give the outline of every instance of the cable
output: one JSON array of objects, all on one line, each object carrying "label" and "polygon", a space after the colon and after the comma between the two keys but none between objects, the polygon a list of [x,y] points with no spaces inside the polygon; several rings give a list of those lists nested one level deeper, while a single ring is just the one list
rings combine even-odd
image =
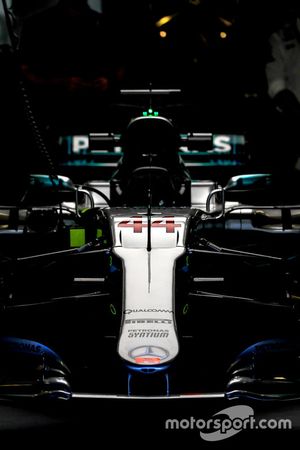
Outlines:
[{"label": "cable", "polygon": [[53,187],[58,188],[59,184],[55,183],[54,180],[60,181],[56,173],[55,166],[46,145],[41,133],[40,128],[38,124],[34,114],[31,100],[24,82],[20,77],[19,81],[19,85],[20,93],[22,97],[24,106],[25,117],[32,131],[34,141],[38,150],[39,150],[47,165],[48,166],[50,179],[53,185]]},{"label": "cable", "polygon": [[[19,77],[18,76],[20,94],[23,101],[25,117],[26,121],[27,121],[32,132],[34,142],[37,148],[45,161],[49,171],[50,180],[55,188],[59,188],[59,184],[55,183],[54,180],[59,181],[55,168],[53,161],[45,143],[44,139],[41,133],[39,125],[34,114],[33,109],[32,102],[22,76],[22,73],[19,67],[19,64],[16,64],[16,66]],[[11,23],[10,16],[10,12],[6,2],[6,0],[2,0],[2,3],[8,32],[12,47],[13,53],[15,57],[15,61],[17,61],[18,46],[16,37],[13,31],[13,27]]]}]

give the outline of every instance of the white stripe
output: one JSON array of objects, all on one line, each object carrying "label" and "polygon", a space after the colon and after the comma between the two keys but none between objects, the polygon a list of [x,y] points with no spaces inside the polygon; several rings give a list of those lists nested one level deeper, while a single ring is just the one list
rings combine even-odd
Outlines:
[{"label": "white stripe", "polygon": [[92,282],[101,283],[105,281],[105,278],[74,278],[74,282],[83,282],[90,283]]},{"label": "white stripe", "polygon": [[224,282],[225,279],[222,277],[223,278],[213,277],[196,277],[192,280],[195,282]]},{"label": "white stripe", "polygon": [[225,393],[214,393],[184,394],[165,396],[133,396],[105,394],[83,393],[73,393],[71,398],[78,399],[107,399],[142,400],[166,400],[189,399],[221,399],[225,398]]}]

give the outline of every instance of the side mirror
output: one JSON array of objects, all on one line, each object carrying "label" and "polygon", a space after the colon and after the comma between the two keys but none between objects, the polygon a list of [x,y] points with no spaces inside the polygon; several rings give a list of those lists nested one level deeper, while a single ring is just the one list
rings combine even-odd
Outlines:
[{"label": "side mirror", "polygon": [[226,192],[226,200],[231,201],[236,201],[245,204],[263,204],[270,201],[270,199],[274,197],[274,193],[275,183],[272,174],[257,173],[255,174],[244,174],[232,177],[224,188]]},{"label": "side mirror", "polygon": [[25,206],[45,206],[49,205],[51,206],[70,201],[74,202],[76,189],[71,180],[67,177],[59,175],[54,177],[46,174],[31,174],[29,178],[29,184],[27,190],[23,196],[22,203]]},{"label": "side mirror", "polygon": [[230,367],[228,371],[228,381],[225,392],[225,396],[230,400],[238,400],[242,401],[253,400],[267,400],[272,401],[300,399],[300,343],[286,340],[268,340],[259,342],[253,345],[242,352]]},{"label": "side mirror", "polygon": [[208,197],[206,203],[206,211],[210,213],[215,211],[220,213],[216,218],[219,218],[223,216],[225,212],[225,201],[232,201],[244,204],[261,204],[269,200],[270,196],[274,195],[271,188],[274,187],[274,181],[271,174],[243,174],[230,178],[230,179],[225,187],[219,187],[211,192]]},{"label": "side mirror", "polygon": [[267,188],[271,186],[273,181],[271,174],[267,174],[261,173],[263,174],[244,174],[232,177],[228,182],[225,189],[228,191],[238,191],[259,190]]},{"label": "side mirror", "polygon": [[70,371],[58,355],[51,349],[40,343],[30,340],[12,337],[0,338],[0,398],[14,398],[18,399],[25,398],[60,399],[66,400],[71,398],[72,394],[71,388],[68,380],[70,376]]},{"label": "side mirror", "polygon": [[225,200],[224,195],[225,193],[224,188],[219,186],[219,187],[211,191],[208,196],[206,202],[206,212],[210,214],[214,213],[217,214],[213,217],[216,219],[220,218],[224,215],[225,209]]}]

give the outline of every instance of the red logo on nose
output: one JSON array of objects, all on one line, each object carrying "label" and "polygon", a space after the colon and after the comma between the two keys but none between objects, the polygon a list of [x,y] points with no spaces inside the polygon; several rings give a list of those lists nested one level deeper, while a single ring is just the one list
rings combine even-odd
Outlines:
[{"label": "red logo on nose", "polygon": [[135,362],[138,364],[159,364],[161,362],[161,358],[159,357],[144,356],[140,356],[135,358]]},{"label": "red logo on nose", "polygon": [[[151,224],[151,228],[165,228],[167,233],[174,233],[176,228],[182,227],[180,223],[175,223],[174,217],[163,217],[162,219],[154,220]],[[118,227],[133,228],[133,233],[142,233],[143,228],[147,228],[148,225],[145,221],[143,224],[143,218],[139,216],[137,217],[133,217],[128,220],[121,221],[118,225]]]}]

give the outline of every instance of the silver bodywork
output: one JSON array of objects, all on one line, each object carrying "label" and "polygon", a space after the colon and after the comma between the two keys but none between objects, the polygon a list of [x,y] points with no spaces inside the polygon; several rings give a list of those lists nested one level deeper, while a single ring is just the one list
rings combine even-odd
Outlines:
[{"label": "silver bodywork", "polygon": [[[176,357],[179,350],[174,313],[175,287],[174,270],[176,259],[185,252],[185,237],[191,210],[183,208],[183,210],[176,211],[170,215],[164,211],[154,210],[149,224],[146,211],[140,210],[133,211],[113,209],[108,211],[113,231],[113,252],[123,260],[123,316],[118,346],[118,352],[121,357],[129,362],[137,364],[159,364],[168,362]],[[151,249],[147,248],[149,238],[147,233],[151,233]]]}]

